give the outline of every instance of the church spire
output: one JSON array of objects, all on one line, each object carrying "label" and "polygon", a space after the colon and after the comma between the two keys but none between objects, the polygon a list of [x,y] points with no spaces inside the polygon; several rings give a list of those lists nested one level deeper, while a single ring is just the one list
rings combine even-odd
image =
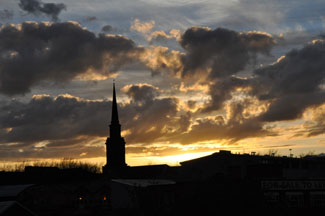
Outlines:
[{"label": "church spire", "polygon": [[125,141],[123,137],[121,137],[121,126],[119,122],[117,104],[116,95],[115,84],[113,81],[113,96],[112,107],[111,124],[109,125],[110,131],[109,129],[109,134],[110,134],[106,141],[106,152],[107,162],[105,166],[103,168],[103,172],[109,173],[110,171],[108,170],[116,170],[114,171],[120,170],[120,171],[124,169],[127,165],[125,162]]},{"label": "church spire", "polygon": [[112,110],[111,122],[112,126],[114,124],[119,124],[118,112],[117,108],[116,95],[115,86],[115,82],[113,82],[113,95]]}]

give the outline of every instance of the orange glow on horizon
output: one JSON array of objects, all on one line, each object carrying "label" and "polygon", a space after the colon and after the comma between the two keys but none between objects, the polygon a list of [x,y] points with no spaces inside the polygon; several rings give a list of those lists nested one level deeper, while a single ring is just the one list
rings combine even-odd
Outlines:
[{"label": "orange glow on horizon", "polygon": [[[241,154],[255,152],[259,155],[263,155],[268,154],[269,150],[275,150],[279,155],[286,156],[290,155],[289,149],[291,149],[295,157],[311,152],[317,154],[322,153],[325,145],[325,136],[320,136],[308,139],[312,142],[306,144],[305,138],[294,137],[296,138],[290,138],[288,134],[284,134],[276,139],[273,136],[260,138],[251,138],[240,141],[235,144],[223,143],[216,143],[216,141],[187,145],[173,144],[160,144],[158,143],[147,147],[147,152],[137,153],[126,152],[126,163],[130,166],[142,166],[149,165],[166,164],[172,166],[179,166],[181,162],[209,155],[219,151],[220,150],[228,150],[235,154]],[[25,166],[50,166],[56,162],[58,163],[65,159],[59,158],[44,159],[36,158],[24,158],[24,160],[8,161],[4,160],[0,161],[0,170],[18,170],[23,171]],[[106,164],[106,157],[97,157],[85,158],[68,159],[76,162],[80,162],[95,165],[100,168]],[[171,147],[171,151],[167,150]],[[132,147],[132,144],[127,146]]]},{"label": "orange glow on horizon", "polygon": [[189,160],[209,155],[213,153],[214,152],[198,152],[196,153],[187,153],[175,155],[163,156],[148,156],[140,157],[136,156],[132,157],[127,157],[127,163],[132,166],[149,165],[162,164],[166,164],[172,166],[179,166],[180,162]]}]

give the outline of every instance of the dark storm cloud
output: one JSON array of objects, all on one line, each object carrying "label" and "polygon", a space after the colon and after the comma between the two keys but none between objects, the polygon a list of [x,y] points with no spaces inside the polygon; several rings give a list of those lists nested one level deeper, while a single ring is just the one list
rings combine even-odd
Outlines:
[{"label": "dark storm cloud", "polygon": [[[257,137],[270,135],[274,135],[273,131],[264,127],[263,123],[257,117],[244,115],[244,110],[252,104],[246,101],[231,104],[228,120],[221,116],[217,116],[213,119],[196,120],[195,124],[191,126],[192,120],[191,112],[181,113],[178,107],[179,101],[175,98],[158,98],[158,89],[148,84],[137,84],[127,86],[123,89],[132,102],[119,105],[120,122],[122,123],[122,128],[125,132],[125,138],[128,144],[140,144],[145,145],[157,142],[178,142],[182,144],[194,143],[199,141],[216,140],[226,140],[230,142],[234,142],[249,137]],[[55,98],[47,96],[36,96],[28,104],[24,104],[17,102],[13,102],[2,109],[1,124],[2,132],[2,142],[13,143],[20,143],[24,145],[32,145],[41,141],[48,141],[47,147],[65,147],[79,145],[82,143],[88,143],[94,137],[104,137],[108,135],[108,124],[111,105],[111,101],[90,101],[77,98],[68,95],[66,96],[62,95]]]},{"label": "dark storm cloud", "polygon": [[[103,156],[104,139],[108,134],[108,128],[111,105],[111,101],[91,101],[67,95],[60,95],[56,97],[52,97],[45,95],[35,95],[32,100],[26,103],[15,100],[8,102],[4,101],[0,109],[0,155],[6,155],[12,157],[40,158],[67,157],[79,158],[83,155],[90,157]],[[209,118],[196,120],[193,126],[191,112],[184,113],[179,107],[179,101],[175,98],[159,98],[159,89],[148,84],[127,85],[123,90],[130,97],[130,102],[119,103],[120,120],[127,144],[139,144],[139,149],[158,142],[187,144],[212,140],[225,140],[229,142],[235,142],[244,138],[274,135],[270,129],[263,127],[263,123],[254,116],[247,116],[244,111],[251,104],[245,101],[231,105],[228,120],[221,116],[217,116],[213,119]]]},{"label": "dark storm cloud", "polygon": [[199,69],[213,68],[210,74],[210,78],[220,78],[232,75],[244,69],[247,64],[254,58],[257,53],[268,54],[271,48],[275,43],[273,39],[270,35],[264,33],[254,32],[239,33],[234,31],[222,28],[218,28],[214,30],[207,28],[193,27],[185,31],[181,38],[180,44],[186,51],[186,55],[183,59],[184,69],[182,73],[182,77],[190,76]]},{"label": "dark storm cloud", "polygon": [[13,18],[14,12],[10,10],[4,9],[2,10],[0,10],[0,20],[4,20],[11,19]]},{"label": "dark storm cloud", "polygon": [[311,43],[299,50],[293,50],[286,54],[286,56],[274,64],[256,71],[255,73],[261,81],[261,84],[267,84],[268,90],[260,98],[274,98],[274,97],[286,94],[305,93],[311,93],[321,91],[321,85],[324,81],[325,69],[325,41],[319,40]]},{"label": "dark storm cloud", "polygon": [[234,92],[240,91],[247,96],[254,97],[261,101],[269,104],[267,110],[259,116],[259,121],[268,122],[298,119],[308,107],[317,106],[325,102],[324,82],[325,68],[325,43],[321,40],[316,40],[299,50],[295,49],[286,54],[287,55],[271,65],[255,70],[253,77],[247,77],[244,79],[234,76],[252,62],[258,53],[269,55],[268,54],[275,42],[271,36],[265,33],[253,32],[239,33],[225,29],[213,29],[193,27],[185,32],[182,36],[181,43],[182,47],[186,50],[186,54],[182,56],[184,67],[182,73],[182,77],[194,77],[196,73],[202,73],[202,70],[211,68],[206,79],[208,83],[210,99],[200,111],[203,112],[209,112],[220,109],[224,107],[224,102],[231,100]]},{"label": "dark storm cloud", "polygon": [[180,40],[180,44],[185,50],[185,54],[180,57],[183,67],[180,73],[182,78],[189,79],[200,76],[205,78],[204,82],[208,83],[210,99],[201,110],[203,112],[210,112],[222,108],[225,101],[232,99],[232,92],[238,88],[244,88],[249,85],[247,81],[233,76],[243,70],[249,65],[254,65],[257,54],[269,55],[271,48],[275,45],[275,41],[271,35],[261,32],[244,32],[242,33],[223,28],[212,29],[201,27],[192,27],[185,31]]},{"label": "dark storm cloud", "polygon": [[29,13],[36,15],[41,15],[39,14],[45,15],[51,17],[53,21],[57,21],[58,20],[58,16],[61,12],[61,11],[66,9],[66,5],[62,3],[57,4],[53,3],[44,3],[39,0],[20,0],[19,7],[23,10]]},{"label": "dark storm cloud", "polygon": [[235,90],[237,88],[244,88],[250,86],[250,84],[248,80],[238,78],[234,77],[227,77],[227,78],[215,80],[212,84],[209,85],[209,92],[208,92],[211,98],[204,106],[204,107],[199,110],[202,112],[209,112],[223,108],[225,102],[231,99],[232,98],[232,94]]},{"label": "dark storm cloud", "polygon": [[69,81],[79,75],[91,71],[107,76],[114,72],[127,62],[133,59],[128,55],[131,53],[141,52],[142,48],[137,48],[133,41],[123,36],[109,36],[101,34],[97,35],[87,30],[78,24],[70,22],[49,24],[45,23],[26,22],[19,25],[7,25],[0,29],[0,92],[8,95],[23,94],[30,91],[30,88],[44,80],[48,80],[60,83]]},{"label": "dark storm cloud", "polygon": [[267,100],[271,102],[268,111],[261,116],[262,121],[268,121],[291,120],[301,117],[306,108],[319,105],[325,102],[325,93],[323,87],[325,75],[325,42],[320,40],[311,43],[299,50],[292,50],[283,58],[276,63],[267,67],[255,71],[256,78],[253,79],[254,93],[261,100]]},{"label": "dark storm cloud", "polygon": [[[325,72],[325,42],[321,40],[315,40],[299,50],[292,50],[274,64],[255,70],[253,77],[245,79],[233,77],[217,78],[214,83],[209,85],[209,92],[211,99],[201,111],[211,111],[225,107],[223,102],[232,100],[232,93],[236,91],[236,88],[241,88],[241,92],[262,102],[268,104],[264,112],[262,112],[252,120],[245,120],[245,122],[257,125],[259,129],[268,122],[288,120],[293,120],[301,118],[306,109],[312,107],[316,109],[319,105],[324,104],[325,100],[324,84]],[[214,125],[209,121],[199,123],[198,125],[215,127],[215,129],[221,132],[220,137],[226,134],[235,135],[230,133],[234,131],[241,125],[230,125],[232,129],[229,132],[221,130],[226,128],[233,117],[229,117],[227,124],[223,124],[221,128],[217,128],[220,124]],[[308,127],[306,134],[310,136],[324,133],[322,121],[318,119],[313,125]],[[197,126],[193,126],[191,132],[193,133],[202,127]],[[247,124],[245,128],[250,128]],[[248,135],[253,133],[246,132]],[[236,133],[240,134],[238,130]]]},{"label": "dark storm cloud", "polygon": [[[209,92],[211,99],[201,111],[211,111],[224,107],[224,102],[232,100],[232,93],[236,91],[236,88],[241,88],[241,92],[246,94],[246,96],[252,97],[268,105],[265,111],[255,118],[255,124],[259,125],[263,125],[269,122],[288,120],[293,120],[301,118],[306,109],[312,107],[317,107],[325,102],[324,82],[325,74],[325,41],[317,40],[308,44],[302,49],[289,51],[286,56],[279,59],[276,63],[259,69],[254,71],[254,77],[245,79],[241,79],[234,77],[219,79],[209,86]],[[315,123],[314,131],[309,134],[315,134],[322,130],[319,123]]]},{"label": "dark storm cloud", "polygon": [[126,139],[127,139],[129,143],[147,143],[160,142],[158,140],[165,141],[169,134],[172,134],[174,129],[178,122],[176,118],[177,114],[177,100],[172,98],[165,98],[161,99],[154,99],[149,103],[138,105],[131,105],[125,108],[126,116],[133,115],[132,121],[126,122],[125,129],[129,129],[131,133],[130,135],[126,135]]},{"label": "dark storm cloud", "polygon": [[182,123],[177,117],[178,111],[178,100],[175,98],[157,98],[159,92],[157,88],[147,84],[139,84],[135,85],[129,85],[124,88],[125,93],[131,98],[131,102],[128,106],[124,106],[124,118],[126,123],[124,128],[130,130],[131,134],[126,136],[129,143],[152,143],[156,141],[166,141],[167,138],[176,132],[180,130]]},{"label": "dark storm cloud", "polygon": [[272,101],[267,111],[259,117],[263,121],[269,122],[278,121],[289,120],[293,120],[301,118],[305,110],[309,107],[316,106],[320,105],[325,102],[325,93],[315,93],[305,94],[295,94],[283,95],[273,100]]},{"label": "dark storm cloud", "polygon": [[[52,97],[45,95],[36,95],[28,102],[21,102],[14,100],[2,104],[0,108],[0,156],[6,148],[14,156],[46,157],[51,153],[55,152],[56,157],[63,157],[66,153],[61,149],[66,149],[66,151],[74,151],[80,147],[73,156],[80,154],[87,149],[95,156],[102,156],[103,152],[98,152],[98,146],[104,146],[104,138],[108,136],[108,126],[110,119],[111,101],[92,101],[79,98],[68,95],[60,95],[56,97]],[[130,95],[131,103],[119,103],[120,122],[122,123],[122,129],[126,132],[124,136],[128,144],[150,144],[161,140],[166,142],[169,136],[173,135],[177,132],[183,132],[189,127],[190,121],[190,114],[186,114],[178,116],[178,100],[174,98],[157,98],[156,93],[147,93],[157,91],[159,91],[154,87],[142,84],[129,86],[127,93]],[[141,94],[145,99],[141,99]]]},{"label": "dark storm cloud", "polygon": [[103,137],[108,135],[108,111],[111,106],[111,101],[90,101],[66,95],[61,95],[54,98],[46,95],[36,95],[32,100],[27,103],[20,102],[14,100],[1,106],[0,111],[0,157],[9,159],[22,158],[58,158],[62,157],[71,158],[80,158],[84,155],[90,157],[104,156],[105,153],[103,140],[96,141],[96,138]]},{"label": "dark storm cloud", "polygon": [[103,118],[108,117],[108,109],[110,106],[110,102],[104,101],[91,101],[81,100],[75,97],[62,95],[55,98],[48,96],[35,96],[30,102],[26,103],[15,101],[1,107],[0,122],[1,129],[3,130],[7,129],[7,132],[0,137],[1,143],[9,143],[13,142],[24,143],[35,143],[46,140],[58,140],[74,138],[82,135],[89,136],[105,136],[107,133],[107,122],[103,121]]},{"label": "dark storm cloud", "polygon": [[135,85],[132,85],[124,87],[124,90],[127,96],[133,100],[133,102],[141,102],[148,103],[154,100],[155,97],[159,95],[159,90],[155,87],[151,85],[147,84],[139,84]]},{"label": "dark storm cloud", "polygon": [[[69,141],[66,144],[63,140],[68,140],[75,139],[81,136],[104,137],[108,135],[108,128],[109,116],[111,105],[111,101],[91,101],[82,99],[68,95],[60,95],[54,98],[46,95],[36,95],[30,102],[25,103],[14,100],[1,106],[0,121],[0,143],[20,143],[29,145],[44,141],[51,141],[51,145],[72,145]],[[173,127],[180,124],[177,115],[177,99],[171,98],[156,98],[156,94],[148,93],[148,85],[141,85],[136,88],[137,84],[129,87],[128,93],[132,99],[131,103],[127,103],[119,106],[120,119],[123,124],[123,129],[131,132],[125,136],[129,143],[147,142],[150,143],[156,139],[165,135],[164,129],[168,126]],[[185,115],[181,119],[181,128],[187,128]],[[143,99],[141,98],[142,93]]]}]

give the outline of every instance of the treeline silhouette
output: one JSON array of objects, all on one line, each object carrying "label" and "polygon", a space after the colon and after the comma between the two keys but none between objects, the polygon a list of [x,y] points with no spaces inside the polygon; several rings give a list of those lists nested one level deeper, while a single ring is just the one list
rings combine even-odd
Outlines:
[{"label": "treeline silhouette", "polygon": [[[88,172],[97,174],[102,173],[102,168],[103,164],[99,163],[92,163],[86,162],[71,158],[63,158],[60,160],[53,160],[49,161],[49,160],[42,161],[38,160],[34,161],[23,161],[19,162],[7,163],[0,164],[0,172],[24,172],[26,167],[55,167],[61,169],[80,169]],[[301,153],[298,155],[292,156],[296,158],[321,157],[325,157],[324,153],[316,155],[314,151],[311,150],[305,153]],[[266,155],[276,157],[281,157],[285,156],[281,154],[277,150],[273,149],[269,149],[266,154],[262,154],[258,152],[253,155],[259,156]],[[154,164],[149,164],[152,165]]]},{"label": "treeline silhouette", "polygon": [[44,161],[25,161],[7,164],[2,164],[0,167],[0,171],[9,172],[24,172],[26,167],[55,167],[59,169],[79,169],[92,173],[101,173],[102,171],[102,165],[98,163],[93,163],[85,162],[78,160],[70,158],[64,158],[60,160]]}]

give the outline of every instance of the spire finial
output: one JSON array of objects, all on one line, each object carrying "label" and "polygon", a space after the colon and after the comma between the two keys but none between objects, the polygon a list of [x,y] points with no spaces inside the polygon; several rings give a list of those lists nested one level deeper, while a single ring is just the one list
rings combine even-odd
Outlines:
[{"label": "spire finial", "polygon": [[119,124],[118,112],[117,107],[116,95],[115,84],[115,80],[113,80],[113,94],[112,109],[111,124]]}]

